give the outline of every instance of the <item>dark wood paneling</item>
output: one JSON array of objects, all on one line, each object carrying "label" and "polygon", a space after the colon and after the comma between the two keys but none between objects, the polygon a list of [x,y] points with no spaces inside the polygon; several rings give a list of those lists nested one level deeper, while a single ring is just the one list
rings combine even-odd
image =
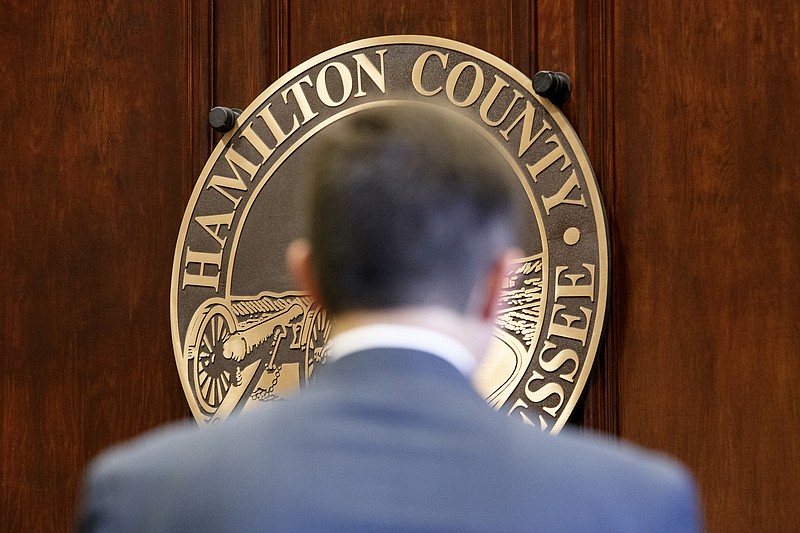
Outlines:
[{"label": "dark wood paneling", "polygon": [[205,122],[210,105],[245,106],[289,68],[326,49],[358,38],[403,33],[439,35],[481,47],[531,74],[540,69],[563,70],[573,78],[575,93],[563,109],[586,146],[605,197],[612,243],[612,295],[607,337],[576,421],[676,455],[698,474],[710,531],[798,531],[800,451],[793,433],[800,420],[794,385],[800,378],[800,334],[791,321],[800,314],[795,266],[800,256],[800,198],[794,183],[800,176],[800,139],[794,131],[800,120],[800,13],[791,0],[639,2],[528,0],[486,2],[399,0],[388,6],[365,0],[242,0],[126,3],[128,2],[6,2],[0,23],[1,139],[0,221],[5,233],[0,245],[1,410],[0,530],[69,530],[84,462],[101,448],[188,412],[173,363],[168,314],[172,253],[184,206],[214,141]]},{"label": "dark wood paneling", "polygon": [[614,112],[617,182],[614,198],[615,262],[614,317],[619,364],[620,432],[623,437],[670,452],[688,463],[699,477],[710,531],[800,531],[800,447],[797,443],[800,334],[797,266],[800,261],[800,158],[800,90],[800,11],[794,0],[716,0],[712,2],[677,1],[667,9],[661,1],[615,2]]},{"label": "dark wood paneling", "polygon": [[184,106],[188,123],[189,146],[190,152],[184,162],[187,170],[184,175],[185,195],[187,199],[196,179],[200,174],[212,149],[212,131],[208,124],[208,113],[213,106],[214,84],[216,73],[213,54],[214,41],[213,36],[214,23],[213,0],[194,0],[185,2],[184,17],[180,22],[186,32],[185,41],[187,63],[181,67],[186,70],[189,94]]},{"label": "dark wood paneling", "polygon": [[190,185],[190,117],[187,111],[187,4],[146,1],[26,2],[4,2],[0,26],[0,71],[2,75],[0,217],[3,234],[0,257],[0,321],[1,468],[0,531],[66,531],[72,528],[76,494],[85,462],[103,447],[188,412],[176,374],[169,329],[169,284],[175,238]]},{"label": "dark wood paneling", "polygon": [[223,2],[214,2],[214,62],[215,70],[213,78],[214,90],[214,105],[244,108],[272,83],[289,69],[289,40],[288,35],[289,15],[288,0],[261,2],[249,0],[231,0]]},{"label": "dark wood paneling", "polygon": [[[610,65],[611,41],[608,3],[582,1],[574,2],[563,2],[555,0],[540,0],[533,5],[535,36],[535,58],[530,72],[542,70],[563,71],[569,75],[573,84],[573,93],[562,109],[583,142],[596,174],[604,199],[609,220],[613,225],[614,215],[613,207],[614,169],[612,142],[613,123],[610,119],[612,89],[605,75]],[[570,422],[611,434],[617,434],[617,399],[616,378],[618,371],[615,344],[615,324],[609,310],[606,329],[606,340],[596,356],[594,367],[581,402]],[[610,235],[613,256],[615,234],[612,224]],[[612,280],[615,266],[612,261]]]},{"label": "dark wood paneling", "polygon": [[401,0],[392,2],[390,6],[367,0],[352,0],[336,2],[328,2],[321,0],[292,0],[290,4],[290,64],[293,66],[321,52],[338,45],[362,38],[393,34],[421,34],[449,38],[479,47],[508,61],[520,58],[524,61],[528,54],[530,33],[523,23],[511,23],[513,13],[528,14],[529,8],[520,2],[507,1],[491,2],[465,2],[461,0],[446,0],[435,2],[424,0]]},{"label": "dark wood paneling", "polygon": [[615,193],[616,162],[614,156],[614,131],[613,101],[615,90],[612,77],[607,75],[613,68],[613,16],[611,2],[589,2],[581,9],[579,20],[586,23],[577,25],[578,53],[582,59],[578,72],[583,74],[583,82],[578,78],[575,100],[583,111],[572,121],[582,139],[595,171],[603,195],[608,225],[611,255],[611,285],[605,337],[600,349],[584,398],[583,425],[613,435],[619,434],[618,419],[619,399],[617,385],[617,377],[620,371],[618,358],[619,348],[619,323],[616,319],[619,312],[624,312],[624,306],[618,307],[614,295],[624,290],[616,276],[616,262],[618,243],[618,233],[616,229]]}]

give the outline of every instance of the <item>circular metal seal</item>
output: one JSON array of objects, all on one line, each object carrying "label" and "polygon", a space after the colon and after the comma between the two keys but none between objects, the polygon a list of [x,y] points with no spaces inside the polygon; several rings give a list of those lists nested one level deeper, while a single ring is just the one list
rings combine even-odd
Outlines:
[{"label": "circular metal seal", "polygon": [[281,77],[247,107],[217,145],[196,184],[184,216],[174,258],[171,293],[171,329],[178,372],[193,415],[200,425],[219,422],[252,406],[282,400],[293,390],[308,385],[316,365],[325,364],[325,345],[330,329],[326,313],[306,295],[293,290],[284,262],[284,250],[301,232],[304,177],[302,162],[315,143],[315,135],[343,117],[368,108],[383,106],[435,107],[462,116],[495,147],[518,178],[519,192],[527,207],[521,234],[526,255],[508,273],[496,320],[495,338],[487,357],[473,377],[475,387],[491,405],[519,421],[556,433],[564,425],[585,386],[601,338],[606,308],[609,262],[606,222],[597,183],[580,141],[559,109],[534,93],[530,79],[497,57],[459,42],[424,36],[388,36],[359,41],[337,47],[308,60]]}]

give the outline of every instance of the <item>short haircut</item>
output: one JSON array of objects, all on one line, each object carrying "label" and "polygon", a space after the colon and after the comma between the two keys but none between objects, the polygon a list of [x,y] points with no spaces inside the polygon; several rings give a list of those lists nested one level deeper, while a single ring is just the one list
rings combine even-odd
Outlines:
[{"label": "short haircut", "polygon": [[504,251],[517,243],[517,228],[514,185],[511,168],[492,145],[465,119],[435,108],[404,106],[364,110],[344,118],[319,135],[325,135],[312,163],[309,222],[311,254],[324,304],[333,315],[352,310],[382,310],[412,306],[438,306],[465,313],[473,290]]}]

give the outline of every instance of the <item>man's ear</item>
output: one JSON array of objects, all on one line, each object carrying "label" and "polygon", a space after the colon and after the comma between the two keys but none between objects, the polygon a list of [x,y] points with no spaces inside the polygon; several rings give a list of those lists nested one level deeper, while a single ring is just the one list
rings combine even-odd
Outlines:
[{"label": "man's ear", "polygon": [[302,291],[307,292],[319,305],[324,305],[318,281],[317,274],[311,259],[311,247],[309,242],[304,239],[297,239],[292,241],[287,249],[286,256],[287,268],[296,286]]},{"label": "man's ear", "polygon": [[491,267],[486,277],[484,286],[485,288],[484,296],[480,310],[482,320],[493,321],[498,307],[500,293],[504,286],[509,271],[513,262],[523,256],[523,251],[515,247],[506,250],[494,263]]}]

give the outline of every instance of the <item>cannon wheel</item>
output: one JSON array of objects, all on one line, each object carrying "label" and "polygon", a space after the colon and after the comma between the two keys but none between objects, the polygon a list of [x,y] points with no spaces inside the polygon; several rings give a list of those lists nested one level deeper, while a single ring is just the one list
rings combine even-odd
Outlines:
[{"label": "cannon wheel", "polygon": [[324,356],[320,359],[315,353],[315,349],[321,348],[327,343],[330,329],[330,324],[327,319],[326,314],[320,307],[312,305],[306,314],[303,328],[304,336],[301,342],[305,352],[305,369],[303,378],[308,385],[315,362],[316,363],[324,364]]},{"label": "cannon wheel", "polygon": [[229,390],[236,371],[236,363],[223,357],[223,344],[236,330],[236,321],[230,309],[225,304],[217,303],[198,311],[198,321],[193,320],[194,329],[188,332],[187,338],[191,356],[188,360],[190,381],[196,398],[202,409],[212,415],[223,401]]}]

